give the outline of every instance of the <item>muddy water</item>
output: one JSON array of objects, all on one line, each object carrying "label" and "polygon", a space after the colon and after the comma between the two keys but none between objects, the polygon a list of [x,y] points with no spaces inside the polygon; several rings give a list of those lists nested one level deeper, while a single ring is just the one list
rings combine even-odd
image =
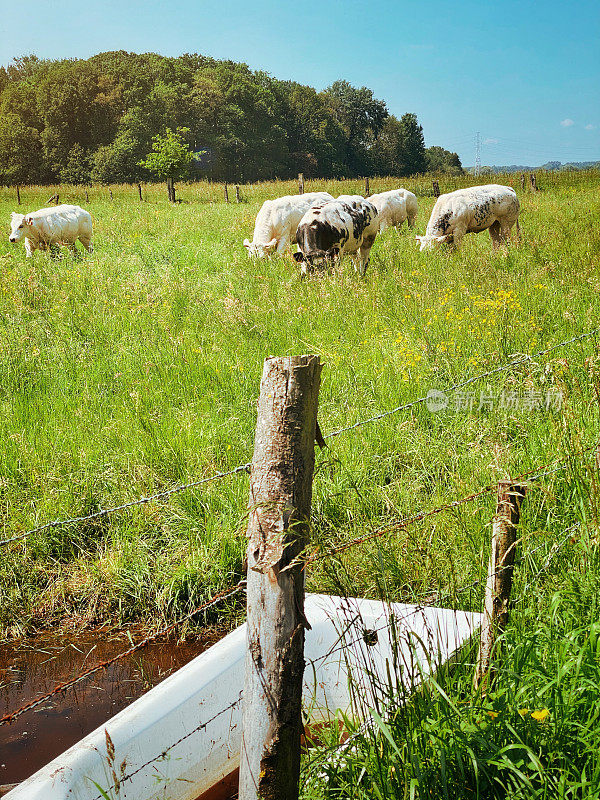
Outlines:
[{"label": "muddy water", "polygon": [[[10,724],[0,725],[0,784],[18,783],[23,780],[201,652],[224,634],[219,634],[190,643],[155,643],[93,675],[83,682],[26,713]],[[5,645],[0,648],[0,716],[18,708],[23,704],[47,693],[58,683],[75,677],[82,671],[127,649],[131,645],[126,637],[96,632],[74,638],[45,636],[14,645]]]}]

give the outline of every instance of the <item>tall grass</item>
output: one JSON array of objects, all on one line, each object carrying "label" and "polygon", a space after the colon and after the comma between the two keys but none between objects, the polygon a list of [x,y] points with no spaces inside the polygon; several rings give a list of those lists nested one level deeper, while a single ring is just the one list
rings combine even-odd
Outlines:
[{"label": "tall grass", "polygon": [[[60,186],[60,202],[81,202],[94,218],[95,250],[93,256],[51,258],[38,252],[32,262],[5,238],[0,244],[0,468],[3,532],[7,537],[49,520],[79,515],[246,462],[251,456],[261,363],[268,354],[317,352],[325,363],[319,414],[324,433],[497,366],[516,353],[531,353],[597,326],[600,249],[598,172],[540,175],[541,193],[522,193],[523,246],[493,254],[487,235],[468,237],[459,252],[419,253],[411,234],[391,230],[376,241],[366,279],[360,280],[349,266],[301,283],[289,256],[253,263],[241,247],[263,199],[298,190],[294,182],[243,186],[241,204],[222,202],[222,187],[202,183],[178,186],[182,204],[169,205],[164,186],[146,186],[142,203],[134,187],[88,188]],[[474,407],[431,414],[423,405],[334,439],[317,458],[313,510],[314,537],[324,544],[340,543],[397,518],[466,494],[508,473],[514,474],[574,453],[597,437],[599,428],[594,389],[599,367],[596,340],[590,339],[474,385]],[[247,478],[237,476],[87,524],[59,527],[3,548],[0,563],[0,624],[5,638],[45,624],[139,621],[151,626],[181,614],[242,574]],[[338,563],[352,578],[352,594],[378,597],[383,574],[389,599],[444,593],[479,576],[493,500],[485,499],[346,552]],[[526,530],[528,543],[551,541],[575,519],[586,499],[558,472],[532,496]],[[562,390],[562,409],[479,408],[480,393],[544,391]],[[417,227],[423,232],[433,203],[427,180],[404,182],[421,196]],[[23,187],[21,210],[42,207],[55,188]],[[322,561],[309,574],[309,589],[329,591],[337,585]],[[308,183],[306,189],[354,192],[363,189],[360,181]],[[0,191],[4,220],[15,207],[12,189]],[[398,185],[394,179],[373,180],[372,192]]]}]

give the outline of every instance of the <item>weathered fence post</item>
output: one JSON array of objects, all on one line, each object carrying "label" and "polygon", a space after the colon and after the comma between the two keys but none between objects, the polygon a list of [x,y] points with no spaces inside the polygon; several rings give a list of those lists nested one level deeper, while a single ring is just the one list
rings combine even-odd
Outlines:
[{"label": "weathered fence post", "polygon": [[497,506],[492,528],[491,550],[485,596],[485,605],[480,637],[480,645],[474,680],[476,688],[488,676],[492,674],[491,665],[492,653],[497,636],[503,632],[508,621],[509,607],[516,548],[516,529],[519,523],[521,503],[528,487],[524,484],[514,484],[509,480],[501,480],[498,484]]},{"label": "weathered fence post", "polygon": [[236,202],[239,203],[240,203],[240,190],[238,185],[235,185],[235,190]]},{"label": "weathered fence post", "polygon": [[436,198],[440,196],[440,192],[439,183],[437,180],[433,180],[432,183],[433,189],[433,193]]},{"label": "weathered fence post", "polygon": [[112,202],[113,198],[113,195],[112,188],[109,187],[109,193],[110,199]]},{"label": "weathered fence post", "polygon": [[525,173],[521,174],[521,189],[524,190],[525,188]]},{"label": "weathered fence post", "polygon": [[537,183],[536,174],[534,173],[530,173],[530,183],[531,189],[532,191],[536,191],[538,190]]},{"label": "weathered fence post", "polygon": [[247,563],[247,616],[248,634],[243,702],[241,758],[239,790],[239,800],[297,800],[299,782],[304,633],[307,624],[304,614],[304,571],[300,562],[290,566],[308,543],[317,411],[321,364],[316,354],[292,357],[270,357],[265,360],[258,404],[258,416],[250,481]]},{"label": "weathered fence post", "polygon": [[370,190],[369,177],[365,177],[365,192],[364,196],[365,198],[369,197],[370,193]]},{"label": "weathered fence post", "polygon": [[299,194],[303,194],[304,192],[304,174],[299,172],[298,177],[298,184]]},{"label": "weathered fence post", "polygon": [[86,203],[89,202],[89,192],[87,186],[85,189],[85,199]]},{"label": "weathered fence post", "polygon": [[140,202],[143,202],[142,190],[141,183],[137,183],[137,185],[139,197]]},{"label": "weathered fence post", "polygon": [[20,195],[19,185],[16,185],[17,204],[19,205],[21,204],[21,200]]},{"label": "weathered fence post", "polygon": [[226,203],[229,203],[228,187],[226,182],[225,184],[224,187],[224,198]]}]

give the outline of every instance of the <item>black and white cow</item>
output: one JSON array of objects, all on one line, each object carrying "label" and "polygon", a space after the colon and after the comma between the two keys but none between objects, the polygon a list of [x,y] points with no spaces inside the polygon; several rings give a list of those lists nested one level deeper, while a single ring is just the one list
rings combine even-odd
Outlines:
[{"label": "black and white cow", "polygon": [[510,187],[491,184],[462,189],[441,195],[435,204],[428,223],[425,236],[417,236],[416,240],[420,243],[420,250],[429,249],[443,243],[458,245],[465,234],[471,232],[476,233],[489,229],[494,249],[509,239],[512,226],[516,223],[517,234],[519,234],[518,218],[520,206],[515,191]]},{"label": "black and white cow", "polygon": [[294,259],[301,264],[301,275],[304,276],[314,270],[315,266],[322,265],[348,254],[352,256],[353,261],[361,276],[365,274],[368,264],[370,251],[379,228],[378,212],[374,205],[359,195],[342,195],[335,200],[314,204],[303,216],[298,226],[296,237],[300,250],[294,254]]}]

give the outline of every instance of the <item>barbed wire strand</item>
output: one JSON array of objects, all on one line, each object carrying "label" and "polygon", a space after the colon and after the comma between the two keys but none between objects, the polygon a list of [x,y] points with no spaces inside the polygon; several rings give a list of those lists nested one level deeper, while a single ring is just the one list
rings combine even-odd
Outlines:
[{"label": "barbed wire strand", "polygon": [[[233,701],[210,718],[179,738],[179,739],[156,755],[141,765],[134,771],[118,779],[119,788],[125,782],[130,780],[141,771],[158,760],[165,758],[168,753],[184,741],[194,734],[204,729],[223,714],[231,710],[241,702],[241,698],[242,692],[240,691],[238,699]],[[105,795],[99,794],[93,800],[101,800]]]},{"label": "barbed wire strand", "polygon": [[[315,551],[310,555],[303,558],[301,554],[284,569],[288,570],[299,563],[306,564],[332,556],[363,543],[382,536],[389,531],[405,528],[415,523],[470,502],[497,489],[497,483],[492,483],[469,495],[449,502],[428,511],[422,511],[379,527],[364,535],[353,539],[338,546],[322,552]],[[513,478],[508,479],[511,483],[528,482],[533,482],[566,469],[570,462],[566,461],[552,468],[540,467],[522,473]],[[596,448],[598,444],[594,444],[580,450],[576,455],[581,455]]]},{"label": "barbed wire strand", "polygon": [[[550,353],[555,350],[596,335],[600,333],[600,327],[591,331],[556,344],[549,348],[544,349],[531,354],[525,354],[503,365],[459,382],[443,390],[444,393],[452,392],[490,376],[510,369],[521,364]],[[414,400],[352,424],[338,429],[325,435],[323,439],[328,439],[370,423],[376,421],[426,402],[429,396],[425,395]]]},{"label": "barbed wire strand", "polygon": [[126,650],[107,660],[100,662],[81,673],[77,677],[59,684],[46,694],[25,704],[15,711],[6,714],[0,718],[0,726],[12,722],[24,713],[47,701],[57,694],[73,687],[82,681],[119,660],[140,650],[159,638],[170,634],[178,627],[191,619],[196,615],[231,597],[245,588],[246,581],[242,580],[237,584],[216,594],[207,601],[198,606],[183,617],[165,627],[146,637]]},{"label": "barbed wire strand", "polygon": [[21,534],[5,540],[0,540],[0,546],[16,541],[24,539],[33,534],[38,533],[47,529],[60,527],[81,522],[86,522],[108,514],[121,511],[159,499],[167,497],[173,494],[194,488],[210,482],[244,472],[248,473],[252,464],[248,463],[238,466],[228,471],[216,473],[205,478],[180,485],[146,496],[124,504],[107,509],[101,509],[88,515],[69,518],[69,519],[52,521],[31,529]]}]

